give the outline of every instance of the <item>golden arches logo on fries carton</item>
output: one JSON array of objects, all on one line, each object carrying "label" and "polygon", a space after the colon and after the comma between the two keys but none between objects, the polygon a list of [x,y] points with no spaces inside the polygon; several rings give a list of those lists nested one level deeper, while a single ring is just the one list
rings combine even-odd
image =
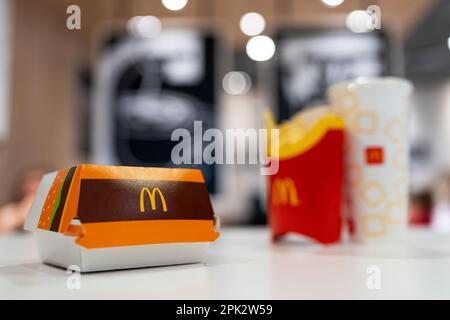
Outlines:
[{"label": "golden arches logo on fries carton", "polygon": [[[341,208],[343,181],[343,155],[344,123],[340,117],[332,113],[328,107],[317,107],[306,111],[298,113],[290,120],[282,123],[279,127],[280,132],[278,146],[273,145],[276,141],[267,141],[270,146],[268,150],[278,149],[279,170],[275,175],[269,176],[269,191],[268,198],[269,218],[273,240],[291,232],[302,234],[322,243],[332,243],[340,240],[341,228]],[[276,127],[271,114],[265,113],[266,125],[270,130]],[[276,156],[268,154],[272,158]]]},{"label": "golden arches logo on fries carton", "polygon": [[194,169],[143,168],[132,167],[80,165],[46,175],[42,181],[26,222],[25,229],[36,233],[40,254],[44,262],[60,266],[79,265],[82,272],[196,262],[203,261],[208,244],[218,238],[217,225],[202,172]]}]

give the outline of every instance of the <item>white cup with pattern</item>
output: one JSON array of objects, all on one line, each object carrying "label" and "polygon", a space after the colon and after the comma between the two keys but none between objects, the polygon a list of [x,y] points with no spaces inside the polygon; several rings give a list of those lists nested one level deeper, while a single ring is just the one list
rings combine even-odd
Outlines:
[{"label": "white cup with pattern", "polygon": [[403,235],[408,223],[409,145],[407,134],[409,111],[409,100],[413,87],[409,81],[392,77],[381,78],[361,78],[332,86],[328,91],[329,96],[333,110],[344,118],[346,130],[345,140],[345,163],[346,217],[350,227],[350,232],[355,240],[363,242],[377,242],[381,240],[398,238]]}]

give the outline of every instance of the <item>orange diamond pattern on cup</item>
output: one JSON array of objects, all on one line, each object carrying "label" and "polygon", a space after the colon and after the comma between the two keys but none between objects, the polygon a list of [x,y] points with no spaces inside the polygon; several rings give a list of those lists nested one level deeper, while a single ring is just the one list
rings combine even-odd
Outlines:
[{"label": "orange diamond pattern on cup", "polygon": [[403,121],[396,117],[389,121],[384,130],[385,133],[388,139],[392,142],[396,144],[400,142],[403,138],[405,134],[405,126],[403,123]]},{"label": "orange diamond pattern on cup", "polygon": [[362,231],[367,238],[374,238],[381,237],[385,235],[387,230],[386,223],[385,215],[381,213],[367,213],[363,214],[362,227]]},{"label": "orange diamond pattern on cup", "polygon": [[377,121],[378,123],[377,115],[373,112],[368,111],[366,112],[359,112],[354,116],[352,130],[357,133],[366,134],[374,134],[377,128]]},{"label": "orange diamond pattern on cup", "polygon": [[357,97],[356,94],[352,93],[348,93],[346,94],[342,94],[338,96],[339,101],[338,105],[339,105],[337,112],[341,114],[351,114],[357,111],[359,107],[359,102]]},{"label": "orange diamond pattern on cup", "polygon": [[381,204],[382,204],[386,197],[386,192],[382,185],[377,181],[375,180],[371,180],[373,181],[370,181],[362,187],[361,194],[362,198],[366,205],[373,208],[377,207]]}]

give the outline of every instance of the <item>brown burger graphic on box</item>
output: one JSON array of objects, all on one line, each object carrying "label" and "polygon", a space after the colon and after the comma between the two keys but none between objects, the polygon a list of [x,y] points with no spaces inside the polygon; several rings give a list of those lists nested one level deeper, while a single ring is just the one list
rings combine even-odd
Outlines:
[{"label": "brown burger graphic on box", "polygon": [[204,261],[208,244],[219,237],[218,224],[212,208],[203,176],[200,170],[86,165],[80,165],[45,175],[25,223],[25,229],[35,232],[41,257],[44,262],[64,267],[76,265],[84,272],[128,268],[199,262]]}]

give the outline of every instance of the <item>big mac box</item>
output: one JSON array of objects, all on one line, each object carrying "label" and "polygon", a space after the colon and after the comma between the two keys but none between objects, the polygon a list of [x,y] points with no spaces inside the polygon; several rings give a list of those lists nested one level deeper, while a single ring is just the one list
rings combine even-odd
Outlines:
[{"label": "big mac box", "polygon": [[208,245],[219,237],[218,224],[213,211],[203,176],[200,170],[188,169],[148,168],[115,166],[80,165],[45,175],[40,184],[37,194],[26,221],[24,228],[35,233],[40,254],[43,262],[54,265],[64,267],[75,265],[83,272],[143,267],[150,266],[203,262]]},{"label": "big mac box", "polygon": [[324,106],[309,109],[298,113],[291,119],[276,127],[271,114],[266,114],[266,122],[268,129],[279,129],[279,142],[269,140],[270,150],[278,150],[277,154],[269,154],[270,160],[279,162],[279,171],[273,175],[269,176],[269,190],[268,199],[269,219],[273,240],[277,240],[290,233],[297,233],[308,237],[316,241],[327,244],[340,241],[341,229],[341,213],[343,182],[343,163],[344,121],[331,111],[329,107]]}]

